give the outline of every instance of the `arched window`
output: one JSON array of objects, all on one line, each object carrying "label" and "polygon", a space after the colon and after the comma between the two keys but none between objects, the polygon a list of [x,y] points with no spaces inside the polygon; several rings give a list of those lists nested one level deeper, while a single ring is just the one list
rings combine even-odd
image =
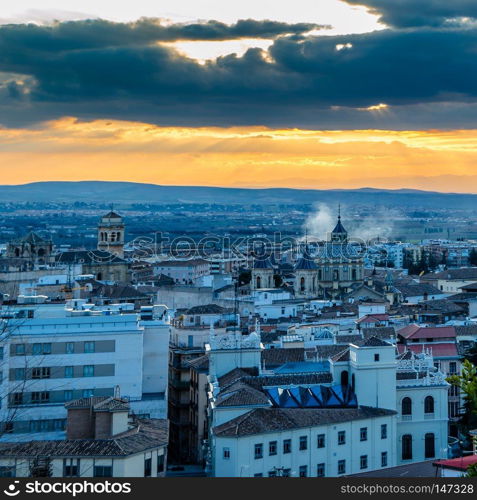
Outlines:
[{"label": "arched window", "polygon": [[341,385],[346,386],[348,385],[349,381],[349,375],[347,370],[345,370],[341,372]]},{"label": "arched window", "polygon": [[402,401],[402,412],[401,410],[402,415],[412,415],[412,402],[411,398],[407,397],[405,397]]},{"label": "arched window", "polygon": [[432,396],[428,396],[425,398],[424,405],[424,412],[427,414],[433,414],[434,412],[434,399]]},{"label": "arched window", "polygon": [[259,289],[261,288],[261,277],[259,276],[257,276],[256,281],[256,288]]},{"label": "arched window", "polygon": [[300,291],[303,292],[305,291],[305,279],[303,276],[300,280]]},{"label": "arched window", "polygon": [[402,460],[411,460],[412,458],[412,435],[408,434],[402,436]]},{"label": "arched window", "polygon": [[434,458],[435,456],[435,435],[432,433],[426,433],[425,436],[425,458]]}]

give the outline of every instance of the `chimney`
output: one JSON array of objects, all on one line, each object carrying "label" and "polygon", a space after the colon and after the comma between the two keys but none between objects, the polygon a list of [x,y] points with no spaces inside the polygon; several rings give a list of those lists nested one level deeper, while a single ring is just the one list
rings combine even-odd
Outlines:
[{"label": "chimney", "polygon": [[[129,429],[129,403],[125,400],[118,397],[90,397],[76,400],[70,402],[65,405],[68,411],[67,418],[67,439],[108,439]],[[118,389],[115,393],[119,394]]]}]

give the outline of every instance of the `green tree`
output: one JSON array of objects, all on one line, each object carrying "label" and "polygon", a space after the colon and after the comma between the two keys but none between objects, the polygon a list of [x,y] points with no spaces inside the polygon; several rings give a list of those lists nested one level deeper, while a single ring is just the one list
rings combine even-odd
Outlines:
[{"label": "green tree", "polygon": [[467,468],[467,472],[466,476],[469,477],[477,477],[477,463],[471,465]]},{"label": "green tree", "polygon": [[462,366],[462,374],[448,377],[447,381],[451,384],[460,388],[460,389],[464,394],[464,411],[460,423],[466,435],[469,430],[477,425],[477,368],[467,359],[465,359]]}]

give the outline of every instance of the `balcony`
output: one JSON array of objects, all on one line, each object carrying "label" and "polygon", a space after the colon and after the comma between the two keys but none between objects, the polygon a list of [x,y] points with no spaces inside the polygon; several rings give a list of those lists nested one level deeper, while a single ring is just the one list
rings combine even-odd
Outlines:
[{"label": "balcony", "polygon": [[424,415],[424,419],[427,420],[433,420],[435,418],[435,414],[433,413],[425,413]]}]

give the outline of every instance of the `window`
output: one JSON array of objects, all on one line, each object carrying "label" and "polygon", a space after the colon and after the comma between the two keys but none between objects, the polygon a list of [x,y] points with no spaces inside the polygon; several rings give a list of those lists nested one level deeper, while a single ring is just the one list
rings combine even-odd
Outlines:
[{"label": "window", "polygon": [[448,413],[449,417],[454,418],[459,416],[459,403],[457,402],[449,402],[448,405]]},{"label": "window", "polygon": [[344,445],[346,442],[346,435],[345,431],[339,431],[338,434],[338,445]]},{"label": "window", "polygon": [[368,465],[368,457],[367,455],[363,455],[361,456],[360,457],[360,469],[367,469]]},{"label": "window", "polygon": [[317,437],[317,448],[324,448],[325,446],[325,434],[318,434]]},{"label": "window", "polygon": [[32,392],[31,395],[31,403],[35,404],[48,403],[49,401],[49,392],[43,391],[41,392]]},{"label": "window", "polygon": [[317,477],[324,477],[325,475],[325,463],[319,463],[317,466]]},{"label": "window", "polygon": [[84,353],[94,353],[95,351],[95,342],[93,341],[87,341],[89,342],[84,342]]},{"label": "window", "polygon": [[65,378],[73,378],[74,376],[74,367],[72,366],[66,366],[65,369]]},{"label": "window", "polygon": [[15,477],[16,471],[14,466],[0,466],[0,477]]},{"label": "window", "polygon": [[94,375],[94,365],[86,365],[84,366],[83,367],[83,376],[86,377],[93,377]]},{"label": "window", "polygon": [[112,477],[112,466],[94,466],[94,477]]},{"label": "window", "polygon": [[12,404],[15,405],[19,405],[23,404],[23,394],[21,393],[13,393]]},{"label": "window", "polygon": [[16,380],[25,380],[25,369],[23,368],[16,368],[14,374],[15,381]]},{"label": "window", "polygon": [[157,473],[162,473],[164,470],[165,457],[164,454],[162,455],[158,455],[157,458]]},{"label": "window", "polygon": [[51,354],[51,343],[46,343],[40,344],[42,343],[34,343],[32,347],[32,355],[42,355]]},{"label": "window", "polygon": [[449,373],[450,375],[458,373],[457,372],[457,363],[455,361],[451,361],[449,364]]},{"label": "window", "polygon": [[94,394],[94,390],[92,389],[85,389],[84,391],[83,389],[82,397],[85,398],[92,397]]},{"label": "window", "polygon": [[433,414],[434,412],[434,399],[432,396],[428,396],[425,398],[424,405],[424,412],[427,414]]},{"label": "window", "polygon": [[15,354],[18,355],[24,355],[25,353],[25,344],[16,344],[15,347]]},{"label": "window", "polygon": [[374,360],[375,362],[379,362],[380,360],[380,355],[376,353],[375,355],[374,353]]},{"label": "window", "polygon": [[144,477],[151,477],[152,473],[152,458],[146,458],[144,462]]},{"label": "window", "polygon": [[75,351],[75,347],[74,342],[67,342],[65,348],[66,354],[73,354]]},{"label": "window", "polygon": [[64,400],[67,401],[71,401],[73,398],[73,391],[71,390],[65,390],[64,393]]},{"label": "window", "polygon": [[402,415],[405,416],[411,416],[412,414],[412,402],[411,398],[407,397],[404,397],[402,401]]},{"label": "window", "polygon": [[63,462],[63,476],[66,477],[79,477],[80,475],[80,459],[64,459]]},{"label": "window", "polygon": [[460,395],[460,391],[458,386],[452,385],[451,385],[449,389],[449,396],[451,396],[456,397]]},{"label": "window", "polygon": [[299,467],[299,477],[307,477],[307,466],[305,465]]},{"label": "window", "polygon": [[289,439],[285,439],[283,442],[283,453],[286,454],[291,453],[291,440]]},{"label": "window", "polygon": [[263,458],[263,444],[261,443],[257,444],[255,444],[254,449],[254,457],[255,459],[259,459]]},{"label": "window", "polygon": [[223,448],[223,459],[228,460],[230,459],[230,450],[227,446],[227,448]]},{"label": "window", "polygon": [[360,428],[360,441],[367,441],[368,437],[368,432],[367,427],[362,427],[364,428]]},{"label": "window", "polygon": [[41,379],[50,378],[51,372],[50,368],[48,367],[44,367],[38,368],[38,367],[32,369],[32,379]]},{"label": "window", "polygon": [[307,450],[307,436],[300,436],[299,441],[299,450]]},{"label": "window", "polygon": [[412,436],[408,434],[402,436],[402,460],[411,460],[412,458]]},{"label": "window", "polygon": [[272,456],[277,454],[277,441],[273,441],[269,442],[269,455]]},{"label": "window", "polygon": [[387,439],[387,424],[382,424],[381,427],[381,439]]},{"label": "window", "polygon": [[381,455],[381,466],[383,467],[387,467],[388,461],[387,452],[382,452]]},{"label": "window", "polygon": [[425,458],[434,458],[435,456],[435,437],[433,433],[426,433],[425,436]]},{"label": "window", "polygon": [[339,460],[338,463],[338,474],[345,474],[346,472],[346,461],[344,460]]}]

